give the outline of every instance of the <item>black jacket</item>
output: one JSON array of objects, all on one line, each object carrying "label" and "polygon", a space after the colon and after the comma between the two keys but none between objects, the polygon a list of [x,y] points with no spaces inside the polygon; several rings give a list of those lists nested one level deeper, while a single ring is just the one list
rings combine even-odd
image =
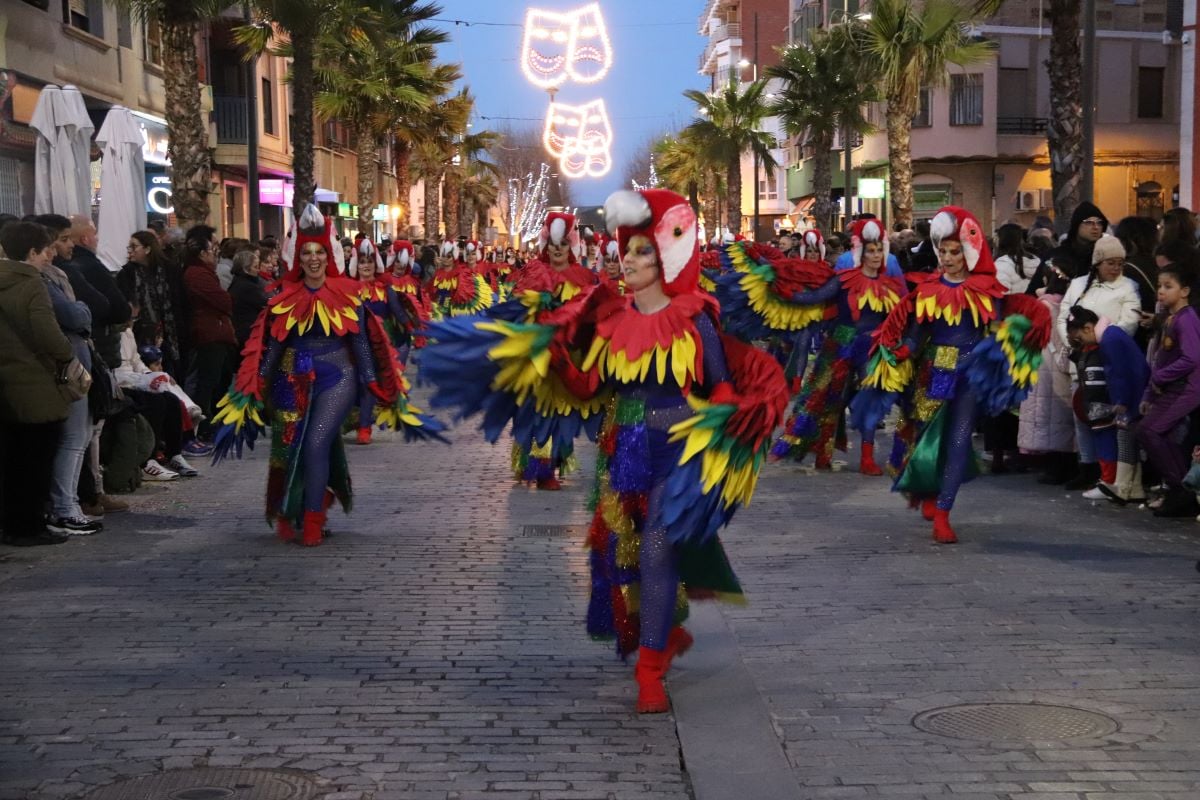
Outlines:
[{"label": "black jacket", "polygon": [[1083,202],[1077,207],[1072,215],[1066,237],[1060,245],[1052,251],[1047,260],[1051,262],[1071,278],[1087,274],[1091,269],[1092,254],[1094,243],[1083,244],[1077,241],[1078,230],[1083,220],[1096,216],[1103,220],[1104,229],[1107,230],[1109,222],[1097,206],[1089,202]]},{"label": "black jacket", "polygon": [[249,335],[250,330],[260,313],[265,307],[268,301],[264,282],[261,278],[235,273],[228,291],[233,301],[232,318],[238,348],[243,347]]},{"label": "black jacket", "polygon": [[[131,318],[131,307],[117,285],[114,275],[109,271],[93,252],[76,244],[71,261],[88,284],[105,298],[106,307],[99,317],[93,308],[93,341],[98,353],[110,368],[114,368],[122,363],[120,351],[120,333]],[[75,287],[74,279],[71,286]]]}]

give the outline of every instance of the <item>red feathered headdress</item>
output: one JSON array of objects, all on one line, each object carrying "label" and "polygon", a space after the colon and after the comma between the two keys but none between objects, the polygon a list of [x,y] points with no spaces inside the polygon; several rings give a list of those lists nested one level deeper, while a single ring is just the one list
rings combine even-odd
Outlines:
[{"label": "red feathered headdress", "polygon": [[403,269],[407,270],[413,263],[415,250],[412,241],[400,239],[393,242],[389,256],[388,263],[388,269],[392,268],[397,261]]},{"label": "red feathered headdress", "polygon": [[697,292],[699,276],[699,240],[697,218],[686,199],[672,191],[661,189],[646,189],[641,191],[623,190],[614,193],[606,200],[604,212],[609,232],[617,235],[621,257],[627,252],[629,240],[636,235],[646,236],[653,244],[661,266],[664,291],[671,296]]},{"label": "red feathered headdress", "polygon": [[321,245],[326,252],[327,262],[326,275],[337,276],[345,273],[344,254],[343,249],[333,228],[332,220],[325,217],[314,204],[308,204],[302,213],[300,218],[285,238],[281,251],[281,259],[285,266],[284,280],[299,281],[303,279],[300,268],[298,256],[305,244],[313,242]]},{"label": "red feathered headdress", "polygon": [[819,230],[811,229],[800,233],[799,258],[816,261],[825,259],[826,251],[825,241]]},{"label": "red feathered headdress", "polygon": [[960,241],[969,272],[976,275],[995,275],[995,266],[981,224],[973,214],[959,207],[946,206],[939,210],[930,223],[930,234],[935,247],[943,241]]},{"label": "red feathered headdress", "polygon": [[373,241],[365,235],[360,233],[356,237],[347,271],[351,277],[358,277],[358,264],[372,261],[375,265],[375,276],[381,275],[384,270],[384,264],[382,256]]},{"label": "red feathered headdress", "polygon": [[888,246],[888,237],[886,229],[881,221],[877,219],[861,219],[854,222],[850,227],[851,239],[851,250],[854,266],[859,268],[862,264],[862,256],[865,243],[870,242],[877,242],[882,244],[886,257]]},{"label": "red feathered headdress", "polygon": [[537,244],[541,261],[549,262],[547,248],[548,244],[552,242],[558,246],[566,242],[569,246],[569,263],[577,263],[581,252],[581,247],[579,233],[577,228],[575,215],[563,212],[549,212],[540,231]]}]

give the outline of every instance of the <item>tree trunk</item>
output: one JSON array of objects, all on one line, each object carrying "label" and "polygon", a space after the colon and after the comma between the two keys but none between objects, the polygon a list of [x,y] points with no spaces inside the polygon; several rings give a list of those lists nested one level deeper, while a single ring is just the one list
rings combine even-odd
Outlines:
[{"label": "tree trunk", "polygon": [[477,238],[481,241],[485,238],[489,220],[489,214],[490,208],[482,204],[478,204],[475,209],[476,217]]},{"label": "tree trunk", "polygon": [[438,224],[441,217],[440,196],[442,175],[440,173],[435,175],[426,175],[424,182],[424,235],[427,241],[435,245],[440,243],[439,229]]},{"label": "tree trunk", "polygon": [[374,209],[378,201],[376,197],[376,138],[367,131],[355,126],[353,133],[355,137],[357,161],[357,201],[359,208],[359,231],[366,232],[371,230]]},{"label": "tree trunk", "polygon": [[706,234],[709,239],[713,237],[720,226],[720,214],[717,182],[714,176],[709,174],[706,178],[703,190],[703,200]]},{"label": "tree trunk", "polygon": [[741,200],[742,186],[741,163],[740,154],[731,159],[727,167],[727,207],[728,229],[735,235],[741,233],[741,223],[742,215]]},{"label": "tree trunk", "polygon": [[314,72],[313,53],[315,45],[313,32],[293,31],[291,35],[294,55],[292,67],[292,77],[293,115],[291,120],[292,158],[295,188],[294,192],[293,211],[298,220],[306,206],[314,201],[315,194],[314,159]]},{"label": "tree trunk", "polygon": [[826,237],[833,232],[834,203],[832,197],[832,172],[830,160],[834,157],[832,146],[833,135],[831,130],[809,140],[813,148],[813,182],[814,200],[812,211],[816,226]]},{"label": "tree trunk", "polygon": [[168,132],[168,155],[172,164],[171,172],[173,203],[179,226],[186,229],[207,222],[209,215],[208,197],[211,190],[212,162],[208,139],[208,124],[202,112],[198,56],[195,41],[198,30],[198,23],[186,21],[171,21],[164,19],[161,24],[166,117]]},{"label": "tree trunk", "polygon": [[[911,132],[912,120],[917,110],[916,105],[919,98],[915,96],[892,95],[888,98],[886,116],[889,162],[889,185],[891,196],[892,223],[900,223],[907,228],[912,226],[913,210],[913,195],[911,149]],[[847,182],[851,176],[845,176]]]},{"label": "tree trunk", "polygon": [[1061,234],[1066,233],[1071,216],[1081,200],[1080,190],[1083,153],[1082,106],[1081,88],[1082,66],[1080,38],[1080,3],[1076,0],[1051,0],[1048,10],[1051,24],[1051,33],[1049,58],[1046,62],[1050,85],[1050,117],[1047,124],[1047,139],[1049,155],[1056,231]]},{"label": "tree trunk", "polygon": [[687,195],[689,203],[695,214],[699,215],[700,210],[699,195],[699,190],[698,183],[693,180],[687,183]]},{"label": "tree trunk", "polygon": [[461,235],[460,224],[462,198],[460,180],[455,169],[445,171],[445,185],[443,216],[444,226],[448,236],[454,236]]},{"label": "tree trunk", "polygon": [[402,238],[408,238],[411,216],[410,199],[412,182],[411,167],[412,149],[409,143],[397,139],[394,144],[398,204],[401,209],[397,234]]}]

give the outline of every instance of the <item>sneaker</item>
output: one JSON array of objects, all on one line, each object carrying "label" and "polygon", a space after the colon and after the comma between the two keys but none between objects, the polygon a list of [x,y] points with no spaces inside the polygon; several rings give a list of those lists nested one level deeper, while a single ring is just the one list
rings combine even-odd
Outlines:
[{"label": "sneaker", "polygon": [[182,477],[189,478],[198,476],[199,472],[193,467],[188,462],[182,454],[178,454],[170,459],[167,464],[168,468],[172,470]]},{"label": "sneaker", "polygon": [[[1101,500],[1110,499],[1109,494],[1102,489],[1099,483],[1090,490],[1083,492],[1082,497],[1088,500]],[[1115,494],[1115,490],[1111,491]]]},{"label": "sneaker", "polygon": [[97,499],[97,504],[101,509],[100,515],[93,515],[89,513],[89,516],[101,516],[105,513],[116,513],[128,511],[130,507],[127,502],[106,494],[100,494]]},{"label": "sneaker", "polygon": [[46,529],[52,533],[69,536],[91,535],[100,532],[103,528],[103,524],[97,521],[93,521],[80,517],[53,517],[46,522]]},{"label": "sneaker", "polygon": [[178,473],[174,472],[163,467],[152,459],[146,462],[141,471],[143,480],[148,481],[152,481],[163,482],[175,480],[179,477]]},{"label": "sneaker", "polygon": [[182,449],[184,454],[188,456],[202,457],[210,455],[213,450],[213,445],[198,439],[193,439],[184,445]]}]

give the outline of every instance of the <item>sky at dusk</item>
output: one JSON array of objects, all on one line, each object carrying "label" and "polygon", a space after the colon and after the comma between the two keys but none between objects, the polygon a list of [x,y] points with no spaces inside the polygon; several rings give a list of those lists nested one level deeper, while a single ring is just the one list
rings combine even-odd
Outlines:
[{"label": "sky at dusk", "polygon": [[[686,88],[706,88],[708,82],[697,73],[698,61],[707,41],[697,33],[698,18],[705,0],[599,0],[613,48],[613,66],[601,82],[584,85],[568,83],[559,90],[558,102],[583,104],[597,98],[604,98],[613,127],[613,167],[606,177],[572,181],[573,201],[579,205],[599,205],[612,190],[620,188],[626,164],[649,137],[681,128],[691,120],[693,105],[681,95]],[[437,19],[471,21],[471,26],[437,23],[448,30],[453,40],[441,48],[442,58],[462,64],[466,82],[477,99],[475,128],[526,127],[541,129],[549,101],[546,92],[526,82],[518,60],[527,3],[510,0],[439,0],[444,12]],[[566,12],[586,4],[587,0],[542,0],[529,4],[549,11]]]}]

